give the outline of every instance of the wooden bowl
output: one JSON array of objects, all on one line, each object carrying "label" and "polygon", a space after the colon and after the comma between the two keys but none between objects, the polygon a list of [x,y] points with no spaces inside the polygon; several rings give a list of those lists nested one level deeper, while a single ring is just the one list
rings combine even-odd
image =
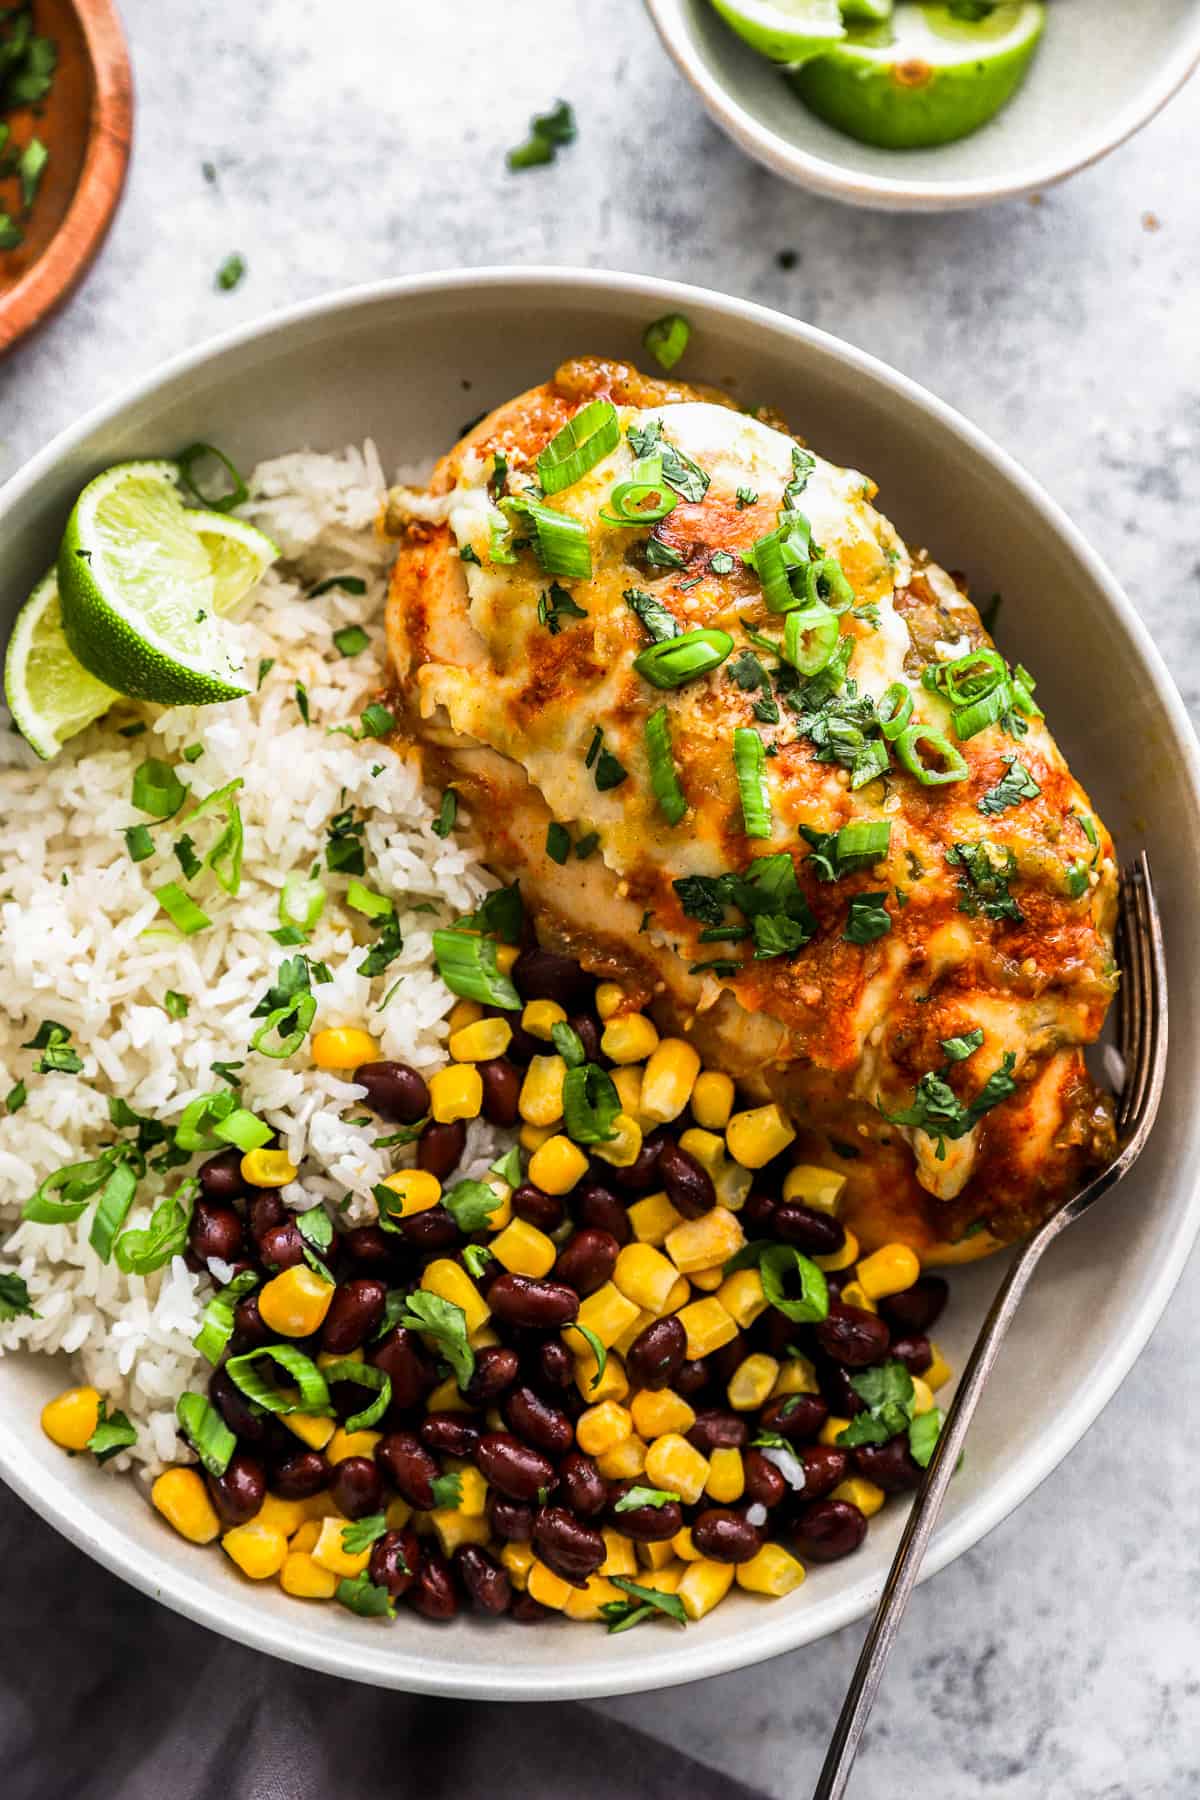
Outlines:
[{"label": "wooden bowl", "polygon": [[36,30],[57,42],[59,62],[51,89],[43,105],[8,115],[16,145],[23,146],[35,135],[45,143],[50,155],[20,246],[0,253],[0,355],[9,349],[69,295],[91,264],[109,228],[125,179],[131,143],[133,100],[132,74],[122,27],[112,0],[38,0],[35,10]]}]

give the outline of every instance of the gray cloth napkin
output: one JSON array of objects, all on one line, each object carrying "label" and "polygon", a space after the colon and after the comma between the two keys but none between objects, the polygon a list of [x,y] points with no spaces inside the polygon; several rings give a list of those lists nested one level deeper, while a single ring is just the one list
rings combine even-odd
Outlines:
[{"label": "gray cloth napkin", "polygon": [[383,1691],[304,1671],[235,1645],[170,1612],[93,1564],[0,1485],[0,1564],[4,1605],[0,1658],[0,1792],[5,1800],[256,1800],[331,1800],[367,1794],[412,1796],[412,1800],[566,1800],[753,1800],[753,1790],[579,1704],[557,1703],[542,1706],[466,1703]]}]

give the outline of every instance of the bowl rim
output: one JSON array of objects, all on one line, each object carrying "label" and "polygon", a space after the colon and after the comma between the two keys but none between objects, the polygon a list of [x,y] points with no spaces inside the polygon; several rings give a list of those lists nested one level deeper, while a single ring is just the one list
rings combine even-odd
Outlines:
[{"label": "bowl rim", "polygon": [[[1193,790],[1200,797],[1200,750],[1188,714],[1148,630],[1116,581],[1064,511],[1014,458],[948,404],[868,352],[758,303],[653,276],[553,265],[496,265],[435,271],[358,285],[298,303],[227,331],[171,358],[64,429],[0,489],[0,533],[9,510],[91,434],[183,376],[198,376],[234,350],[302,325],[409,299],[537,287],[542,305],[584,293],[671,310],[706,309],[748,328],[804,343],[890,391],[899,405],[922,413],[995,470],[1065,543],[1136,644]],[[156,1558],[128,1551],[101,1532],[64,1479],[48,1486],[17,1425],[0,1415],[0,1477],[47,1522],[117,1576],[199,1624],[272,1655],[329,1674],[404,1691],[492,1700],[588,1699],[687,1683],[733,1671],[814,1642],[871,1612],[883,1584],[865,1576],[823,1607],[820,1629],[806,1630],[806,1613],[783,1610],[758,1630],[683,1641],[674,1655],[648,1658],[639,1675],[569,1662],[536,1676],[508,1673],[502,1661],[481,1666],[456,1661],[449,1673],[419,1651],[397,1654],[334,1631],[302,1642],[248,1603],[232,1615],[222,1586],[162,1568]],[[1090,1427],[1132,1368],[1167,1305],[1200,1230],[1200,1183],[1180,1199],[1131,1328],[1120,1337],[1099,1375],[1079,1389],[1043,1436],[961,1514],[938,1527],[919,1577],[924,1582],[979,1541],[1036,1490]]]},{"label": "bowl rim", "polygon": [[1101,116],[1063,160],[1049,156],[1014,169],[1009,175],[983,179],[918,180],[863,174],[787,141],[741,104],[711,72],[695,48],[686,13],[688,0],[643,0],[661,42],[680,73],[697,94],[711,117],[745,152],[783,178],[827,197],[861,207],[903,211],[935,211],[979,206],[1019,198],[1055,185],[1102,159],[1148,123],[1181,88],[1200,63],[1200,8],[1195,12],[1177,49],[1115,115]]}]

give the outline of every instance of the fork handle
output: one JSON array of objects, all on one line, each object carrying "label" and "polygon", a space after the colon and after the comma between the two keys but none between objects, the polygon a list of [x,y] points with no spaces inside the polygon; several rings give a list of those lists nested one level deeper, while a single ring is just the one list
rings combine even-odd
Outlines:
[{"label": "fork handle", "polygon": [[895,1639],[978,1403],[1013,1316],[1042,1253],[1065,1223],[1061,1215],[1052,1216],[1016,1257],[998,1291],[974,1345],[926,1473],[911,1510],[854,1673],[813,1796],[813,1800],[841,1800]]}]

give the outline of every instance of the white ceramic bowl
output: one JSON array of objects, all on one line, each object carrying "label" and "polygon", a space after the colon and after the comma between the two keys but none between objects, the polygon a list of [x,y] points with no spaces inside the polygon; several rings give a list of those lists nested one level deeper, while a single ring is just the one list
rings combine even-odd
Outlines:
[{"label": "white ceramic bowl", "polygon": [[747,47],[717,14],[709,0],[645,0],[663,44],[715,122],[752,157],[799,186],[854,205],[900,211],[932,211],[976,206],[1041,190],[1097,160],[1147,123],[1200,62],[1200,4],[1188,0],[1050,0],[1047,26],[1028,78],[1010,104],[981,130],[957,143],[925,150],[893,151],[861,144],[821,121],[802,104],[776,66]]},{"label": "white ceramic bowl", "polygon": [[[119,458],[166,453],[197,439],[221,444],[242,467],[291,447],[333,448],[370,433],[388,465],[432,457],[454,439],[464,419],[546,377],[560,358],[584,351],[639,358],[644,325],[670,308],[686,310],[695,328],[683,373],[727,384],[748,403],[770,400],[827,455],[875,474],[885,507],[911,542],[934,545],[948,566],[968,571],[983,593],[1004,592],[1003,645],[1032,668],[1063,747],[1115,834],[1124,857],[1148,845],[1165,915],[1176,1025],[1167,1092],[1154,1138],[1133,1179],[1052,1251],[1019,1315],[925,1568],[928,1575],[964,1551],[1030,1493],[1081,1436],[1125,1375],[1160,1315],[1199,1227],[1200,1057],[1190,1021],[1200,1015],[1200,955],[1195,948],[1194,897],[1200,889],[1200,765],[1192,732],[1172,682],[1132,608],[1063,514],[1013,461],[938,400],[862,352],[761,307],[645,278],[551,269],[476,271],[418,277],[313,302],[183,357],[60,437],[0,493],[0,619],[8,620],[50,559],[72,499],[92,473]],[[902,1508],[889,1508],[854,1559],[811,1571],[800,1591],[774,1603],[734,1593],[713,1615],[683,1631],[656,1626],[609,1639],[597,1626],[500,1627],[473,1619],[438,1628],[405,1611],[393,1627],[289,1600],[273,1584],[249,1585],[218,1551],[190,1547],[152,1514],[136,1488],[54,1448],[37,1428],[38,1409],[63,1381],[63,1368],[15,1356],[0,1360],[0,1474],[60,1531],[112,1570],[192,1618],[275,1655],[343,1676],[411,1690],[491,1698],[546,1699],[648,1689],[716,1674],[816,1640],[871,1608],[901,1530]],[[939,1339],[959,1367],[1001,1271],[994,1261],[961,1273]]]}]

